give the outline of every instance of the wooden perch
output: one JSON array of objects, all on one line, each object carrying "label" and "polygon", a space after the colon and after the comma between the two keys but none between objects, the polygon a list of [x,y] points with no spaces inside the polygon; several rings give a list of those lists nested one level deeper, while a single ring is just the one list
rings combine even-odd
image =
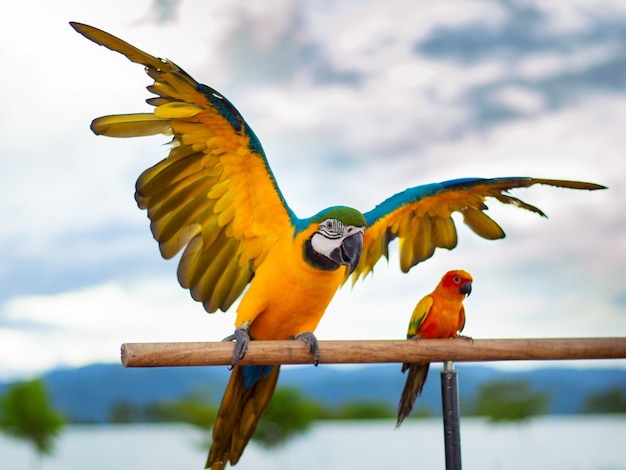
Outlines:
[{"label": "wooden perch", "polygon": [[[626,358],[626,338],[562,338],[556,339],[477,339],[473,341],[462,339],[384,340],[340,341],[319,341],[320,363],[373,363],[396,362],[436,362],[451,361],[458,362],[481,361],[542,360],[604,359]],[[230,365],[234,346],[232,342],[191,342],[187,343],[126,343],[122,345],[121,356],[123,367],[162,367],[187,366]],[[247,355],[239,362],[243,365],[276,364],[311,364],[312,358],[304,341],[251,341]]]}]

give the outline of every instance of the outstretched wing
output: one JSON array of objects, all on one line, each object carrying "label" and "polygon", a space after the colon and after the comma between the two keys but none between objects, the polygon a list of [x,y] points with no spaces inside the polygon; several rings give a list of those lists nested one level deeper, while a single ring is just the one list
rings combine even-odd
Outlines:
[{"label": "outstretched wing", "polygon": [[271,246],[280,238],[292,236],[295,219],[278,188],[258,139],[240,114],[228,100],[209,87],[198,83],[171,61],[154,57],[107,33],[87,25],[71,23],[72,27],[90,40],[122,54],[132,61],[144,65],[147,73],[155,82],[147,89],[157,96],[146,101],[156,107],[153,113],[105,116],[94,120],[91,127],[96,134],[118,137],[134,137],[161,133],[173,135],[172,148],[168,157],[143,173],[136,183],[136,200],[141,208],[147,209],[152,231],[164,258],[171,258],[185,247],[179,264],[178,275],[181,285],[190,289],[194,299],[202,301],[206,311],[227,310],[241,293]]},{"label": "outstretched wing", "polygon": [[498,239],[506,236],[501,227],[484,212],[488,209],[485,203],[486,198],[494,198],[505,204],[511,204],[545,216],[540,209],[508,194],[511,189],[541,184],[565,188],[590,190],[605,189],[604,186],[583,182],[521,177],[509,177],[492,179],[470,178],[453,180],[410,188],[387,199],[371,211],[364,214],[367,222],[360,262],[352,275],[354,283],[359,277],[365,277],[373,268],[382,255],[388,258],[388,245],[395,237],[399,239],[400,264],[403,272],[408,272],[410,268],[432,256],[436,248],[453,249],[457,243],[457,234],[455,225],[451,215],[455,212],[461,212],[465,223],[478,235],[487,239]]}]

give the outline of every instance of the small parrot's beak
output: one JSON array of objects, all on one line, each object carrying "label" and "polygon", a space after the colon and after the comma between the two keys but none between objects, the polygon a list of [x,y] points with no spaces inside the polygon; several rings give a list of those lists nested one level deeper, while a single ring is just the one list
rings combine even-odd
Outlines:
[{"label": "small parrot's beak", "polygon": [[339,247],[332,252],[330,256],[332,260],[341,265],[345,265],[350,267],[350,274],[354,271],[359,262],[363,245],[363,232],[358,232],[344,239],[340,247]]},{"label": "small parrot's beak", "polygon": [[472,288],[472,283],[469,281],[468,281],[461,285],[460,292],[461,294],[469,296],[471,294]]}]

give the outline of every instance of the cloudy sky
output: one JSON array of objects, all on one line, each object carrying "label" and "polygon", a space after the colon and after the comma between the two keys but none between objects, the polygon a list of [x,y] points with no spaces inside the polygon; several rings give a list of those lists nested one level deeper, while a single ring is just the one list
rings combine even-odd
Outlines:
[{"label": "cloudy sky", "polygon": [[[1,163],[0,191],[0,378],[26,376],[56,367],[118,361],[122,342],[219,340],[233,331],[234,313],[207,315],[176,282],[176,260],[162,261],[144,215],[136,206],[132,195],[138,174],[167,155],[166,137],[121,140],[93,136],[89,122],[99,115],[149,110],[145,86],[151,83],[140,67],[76,34],[67,23],[73,19],[108,31],[153,54],[174,60],[199,81],[217,88],[237,106],[261,140],[284,195],[297,215],[306,217],[329,205],[346,204],[367,211],[388,196],[410,186],[459,177],[520,175],[593,181],[609,186],[611,190],[592,193],[534,187],[513,194],[545,210],[549,219],[492,201],[489,212],[504,228],[508,237],[496,242],[479,239],[458,220],[459,246],[451,252],[440,251],[406,275],[400,272],[395,248],[388,265],[381,261],[371,278],[340,291],[316,331],[319,339],[402,339],[414,304],[432,289],[446,269],[464,268],[475,276],[474,292],[466,302],[468,318],[465,334],[480,338],[626,336],[626,3],[620,0],[509,1],[294,1],[122,1],[94,2],[26,0],[14,3],[0,15],[0,59],[3,65],[0,116]],[[626,367],[626,361],[601,361],[600,365]]]}]

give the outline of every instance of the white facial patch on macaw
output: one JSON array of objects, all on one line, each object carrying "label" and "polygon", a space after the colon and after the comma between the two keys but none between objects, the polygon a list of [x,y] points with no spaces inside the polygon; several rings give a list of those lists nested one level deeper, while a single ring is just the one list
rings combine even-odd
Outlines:
[{"label": "white facial patch on macaw", "polygon": [[320,225],[318,230],[311,238],[311,245],[314,250],[319,253],[330,258],[333,251],[339,248],[345,239],[358,233],[364,233],[365,227],[345,226],[339,219],[325,219]]}]

